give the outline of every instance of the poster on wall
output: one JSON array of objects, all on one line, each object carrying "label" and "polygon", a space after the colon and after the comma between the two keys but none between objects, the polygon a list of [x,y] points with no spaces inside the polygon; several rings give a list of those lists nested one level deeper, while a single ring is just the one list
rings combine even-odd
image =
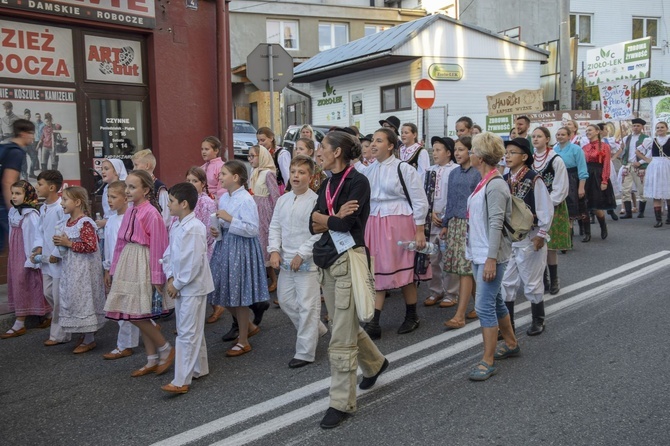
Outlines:
[{"label": "poster on wall", "polygon": [[486,96],[488,107],[488,115],[493,116],[515,114],[526,114],[541,111],[543,108],[543,89],[533,90],[524,89],[513,92],[502,92],[492,96]]},{"label": "poster on wall", "polygon": [[585,80],[588,87],[624,79],[631,80],[642,79],[650,77],[651,63],[651,37],[619,43],[587,51]]},{"label": "poster on wall", "polygon": [[75,89],[45,87],[41,86],[24,86],[0,84],[0,102],[5,103],[5,111],[9,102],[14,112],[22,118],[31,120],[36,126],[35,144],[27,150],[28,157],[27,171],[22,174],[35,184],[35,177],[41,170],[50,169],[55,169],[61,172],[66,183],[70,185],[80,185],[79,150]]},{"label": "poster on wall", "polygon": [[132,84],[143,84],[142,49],[141,41],[85,35],[86,79],[90,81],[96,81]]},{"label": "poster on wall", "polygon": [[652,102],[653,123],[652,134],[658,122],[664,122],[670,126],[670,95],[666,96],[659,96],[651,98]]},{"label": "poster on wall", "polygon": [[602,115],[605,120],[611,120],[615,121],[632,119],[633,115],[632,93],[630,83],[625,81],[623,82],[617,82],[609,83],[599,85],[601,103]]},{"label": "poster on wall", "polygon": [[566,125],[569,121],[573,120],[577,122],[580,135],[584,136],[587,125],[600,122],[602,119],[601,110],[561,110],[559,111],[552,111],[537,113],[533,113],[525,115],[531,120],[530,131],[541,126],[546,127],[550,132],[552,136],[551,141],[555,143],[555,134],[558,129]]},{"label": "poster on wall", "polygon": [[74,82],[74,56],[71,30],[50,26],[0,20],[0,77],[24,80]]},{"label": "poster on wall", "polygon": [[505,137],[505,136],[509,137],[509,133],[514,125],[513,119],[513,115],[503,115],[499,116],[493,116],[495,117],[487,116],[486,119],[486,131],[494,133]]}]

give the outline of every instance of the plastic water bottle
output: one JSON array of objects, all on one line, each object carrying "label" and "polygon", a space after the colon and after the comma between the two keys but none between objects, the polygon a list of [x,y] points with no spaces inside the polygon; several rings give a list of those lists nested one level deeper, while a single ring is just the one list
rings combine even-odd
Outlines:
[{"label": "plastic water bottle", "polygon": [[[104,240],[104,228],[99,228],[96,230],[99,240]],[[96,214],[96,222],[102,220],[101,214],[99,212],[97,213]]]},{"label": "plastic water bottle", "polygon": [[34,257],[34,261],[33,263],[37,265],[42,263],[43,257],[41,254],[39,254]]},{"label": "plastic water bottle", "polygon": [[446,240],[440,239],[439,244],[439,248],[442,253],[446,253],[447,248],[447,244]]},{"label": "plastic water bottle", "polygon": [[216,238],[217,242],[218,241],[222,240],[220,224],[219,226],[219,220],[216,213],[212,213],[210,216],[210,227],[213,228],[217,229],[219,231],[219,235]]},{"label": "plastic water bottle", "polygon": [[439,247],[435,244],[431,242],[426,242],[425,248],[421,250],[416,250],[416,243],[413,239],[412,241],[398,241],[397,244],[405,249],[409,251],[415,251],[424,254],[434,254],[438,252]]}]

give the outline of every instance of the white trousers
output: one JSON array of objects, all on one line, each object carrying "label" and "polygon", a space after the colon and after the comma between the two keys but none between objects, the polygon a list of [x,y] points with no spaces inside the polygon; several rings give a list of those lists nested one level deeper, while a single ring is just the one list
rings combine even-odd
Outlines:
[{"label": "white trousers", "polygon": [[175,299],[175,307],[177,334],[175,345],[175,376],[172,382],[174,386],[190,385],[193,377],[201,377],[209,373],[207,355],[207,350],[204,332],[205,318],[207,303],[207,295],[200,296],[181,296]]},{"label": "white trousers", "polygon": [[277,294],[281,309],[289,318],[297,330],[297,337],[294,358],[311,362],[315,361],[315,353],[319,337],[327,332],[327,328],[320,320],[321,303],[320,298],[320,288],[317,272],[295,272],[282,269],[278,277]]},{"label": "white trousers", "polygon": [[[442,249],[437,252],[430,255],[430,263],[432,271],[432,277],[429,284],[429,288],[432,296],[444,297],[453,300],[458,299],[460,287],[460,277],[456,274],[448,274],[444,272],[443,255]],[[439,233],[436,234],[432,233],[429,240],[439,246],[440,242]]]},{"label": "white trousers", "polygon": [[43,274],[43,292],[46,300],[52,308],[52,320],[50,330],[50,340],[60,342],[69,342],[71,339],[71,334],[65,332],[59,323],[60,302],[59,291],[60,278],[55,278],[47,274]]},{"label": "white trousers", "polygon": [[543,301],[544,288],[543,277],[547,261],[547,247],[546,242],[540,250],[535,251],[529,237],[523,241],[515,243],[512,248],[512,253],[508,262],[502,283],[502,293],[503,297],[506,302],[511,302],[515,301],[517,292],[522,281],[524,286],[523,288],[526,299],[532,303],[539,303]]},{"label": "white trousers", "polygon": [[117,340],[117,348],[121,350],[138,347],[139,341],[140,332],[139,328],[130,322],[123,320],[118,321],[119,329]]}]

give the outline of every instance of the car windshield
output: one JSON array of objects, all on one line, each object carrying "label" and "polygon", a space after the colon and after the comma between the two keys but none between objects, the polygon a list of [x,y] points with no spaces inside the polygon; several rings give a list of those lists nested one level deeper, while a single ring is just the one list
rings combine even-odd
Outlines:
[{"label": "car windshield", "polygon": [[256,130],[251,124],[247,123],[234,123],[234,133],[245,133],[256,134]]}]

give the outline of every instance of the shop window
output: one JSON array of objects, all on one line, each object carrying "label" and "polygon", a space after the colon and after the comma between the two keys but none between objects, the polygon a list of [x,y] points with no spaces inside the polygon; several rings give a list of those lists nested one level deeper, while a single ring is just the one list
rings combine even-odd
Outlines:
[{"label": "shop window", "polygon": [[632,18],[632,39],[638,39],[646,37],[651,37],[651,46],[657,46],[658,26],[658,18]]},{"label": "shop window", "polygon": [[570,36],[572,37],[579,36],[579,44],[592,44],[592,14],[570,14]]},{"label": "shop window", "polygon": [[404,83],[381,87],[381,109],[382,113],[406,110],[411,110],[411,103],[412,99],[411,90],[411,84],[408,82]]},{"label": "shop window", "polygon": [[319,23],[319,51],[323,51],[343,45],[349,42],[349,34],[348,25],[343,23]]},{"label": "shop window", "polygon": [[290,50],[299,50],[299,29],[297,21],[271,20],[267,20],[266,25],[266,32],[267,42],[279,44],[284,48]]},{"label": "shop window", "polygon": [[393,27],[393,25],[370,24],[369,24],[365,24],[365,35],[366,37],[373,34],[387,30]]},{"label": "shop window", "polygon": [[144,110],[142,101],[93,98],[89,101],[91,114],[91,137],[95,158],[119,158],[123,161],[127,169],[132,169],[131,157],[136,152],[146,148],[144,137]]}]

